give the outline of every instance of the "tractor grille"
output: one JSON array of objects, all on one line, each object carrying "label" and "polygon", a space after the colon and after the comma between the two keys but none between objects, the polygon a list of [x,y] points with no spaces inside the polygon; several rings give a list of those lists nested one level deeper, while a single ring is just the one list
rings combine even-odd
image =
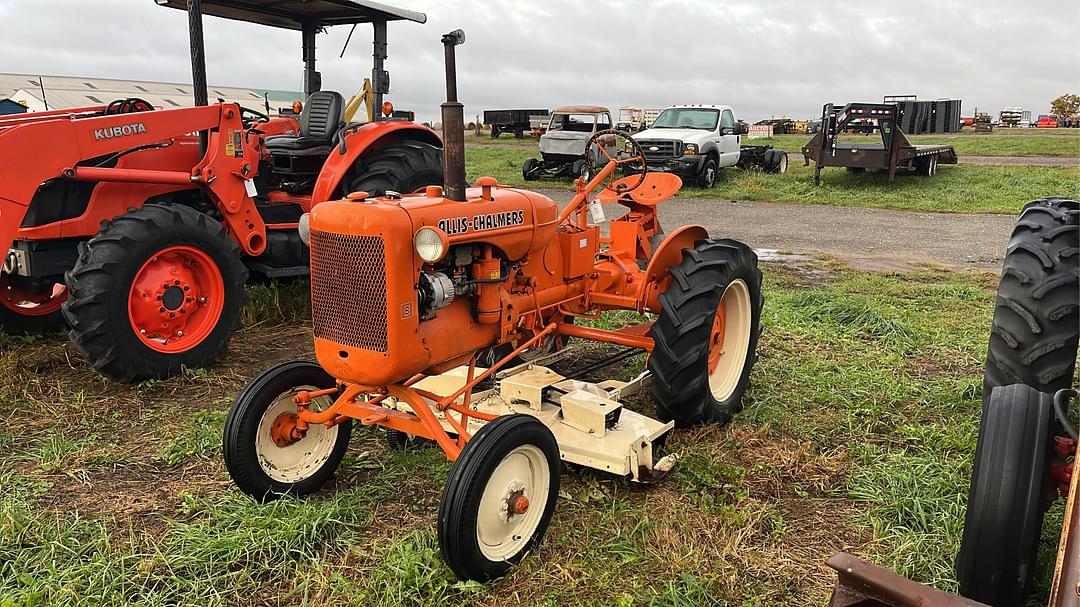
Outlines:
[{"label": "tractor grille", "polygon": [[357,236],[328,233],[311,230],[311,269],[312,315],[315,336],[348,346],[379,352],[387,352],[387,315],[384,241],[379,236]]},{"label": "tractor grille", "polygon": [[647,161],[666,160],[681,155],[681,142],[673,140],[648,140],[637,142],[641,145]]}]

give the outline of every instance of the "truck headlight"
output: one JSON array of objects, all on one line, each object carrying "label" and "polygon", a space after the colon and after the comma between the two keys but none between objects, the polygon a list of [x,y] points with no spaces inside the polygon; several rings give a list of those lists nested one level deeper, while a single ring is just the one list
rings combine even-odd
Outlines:
[{"label": "truck headlight", "polygon": [[429,226],[426,226],[419,229],[414,236],[414,245],[417,255],[426,263],[435,263],[441,260],[446,254],[448,247],[448,239],[445,233],[437,228]]},{"label": "truck headlight", "polygon": [[697,155],[699,152],[698,144],[688,143],[684,145],[683,155]]},{"label": "truck headlight", "polygon": [[304,244],[310,246],[310,213],[303,213],[298,220],[298,232],[300,237]]}]

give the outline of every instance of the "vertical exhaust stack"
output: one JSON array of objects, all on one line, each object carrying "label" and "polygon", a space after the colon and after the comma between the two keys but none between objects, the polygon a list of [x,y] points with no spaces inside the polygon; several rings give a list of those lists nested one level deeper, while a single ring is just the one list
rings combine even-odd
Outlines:
[{"label": "vertical exhaust stack", "polygon": [[457,99],[455,47],[465,42],[464,30],[458,29],[442,36],[445,54],[446,102],[441,105],[441,110],[444,145],[444,156],[443,163],[445,186],[444,184],[445,197],[452,200],[465,201],[465,170],[463,105]]}]

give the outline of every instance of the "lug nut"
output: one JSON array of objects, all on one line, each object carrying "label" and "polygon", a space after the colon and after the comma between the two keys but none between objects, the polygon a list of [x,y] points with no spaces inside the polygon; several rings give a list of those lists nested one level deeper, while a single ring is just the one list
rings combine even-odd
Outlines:
[{"label": "lug nut", "polygon": [[178,330],[176,335],[178,336],[176,337],[182,337],[184,336],[184,332],[182,330]]}]

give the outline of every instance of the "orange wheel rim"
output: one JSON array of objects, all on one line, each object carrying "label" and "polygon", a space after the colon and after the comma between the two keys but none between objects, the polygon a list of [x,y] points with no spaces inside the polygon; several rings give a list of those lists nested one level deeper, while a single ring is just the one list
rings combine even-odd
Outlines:
[{"label": "orange wheel rim", "polygon": [[714,317],[714,321],[710,332],[708,358],[708,372],[711,374],[715,372],[719,364],[721,357],[724,352],[724,342],[726,326],[726,315],[724,303],[721,299]]},{"label": "orange wheel rim", "polygon": [[177,245],[164,248],[147,260],[136,274],[129,292],[128,311],[131,326],[142,343],[155,351],[172,354],[188,351],[204,341],[219,323],[224,307],[224,282],[219,267],[207,253],[193,246]]},{"label": "orange wheel rim", "polygon": [[67,297],[66,287],[60,283],[53,285],[52,289],[46,292],[35,293],[13,285],[7,277],[0,277],[0,306],[22,316],[35,317],[45,316],[58,311]]}]

